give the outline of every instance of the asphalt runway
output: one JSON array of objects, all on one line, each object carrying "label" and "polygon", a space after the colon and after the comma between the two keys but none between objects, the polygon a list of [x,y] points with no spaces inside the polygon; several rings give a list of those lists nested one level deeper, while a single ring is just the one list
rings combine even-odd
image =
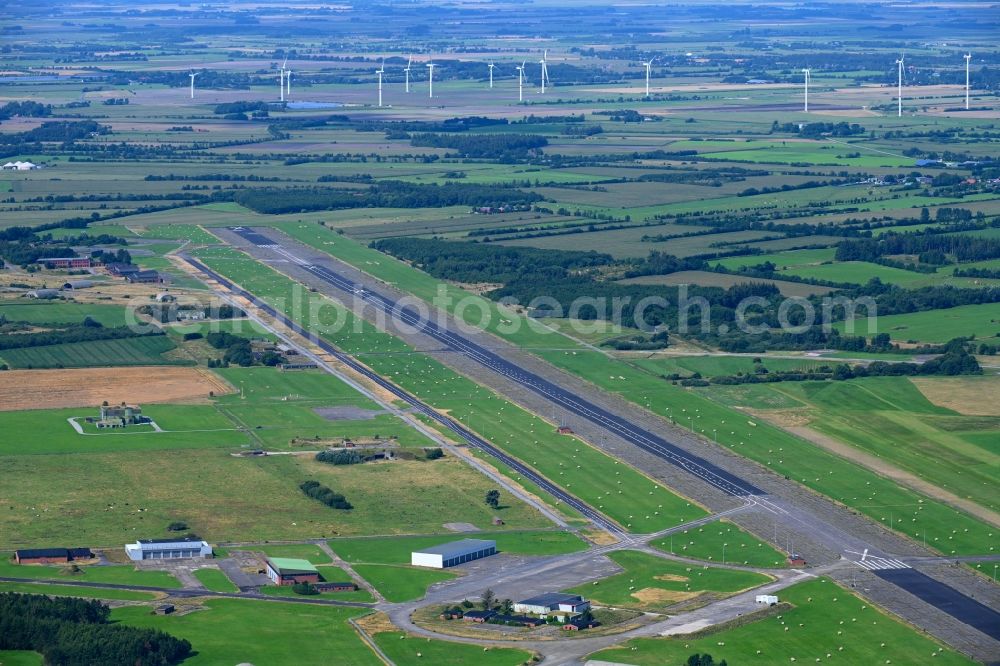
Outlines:
[{"label": "asphalt runway", "polygon": [[693,455],[660,437],[568,392],[538,375],[526,371],[489,350],[450,330],[441,327],[423,316],[414,308],[403,307],[396,301],[371,291],[324,266],[309,263],[287,252],[282,246],[263,234],[244,227],[232,227],[232,231],[253,244],[274,250],[332,286],[379,309],[440,342],[446,347],[462,354],[491,370],[558,404],[573,413],[619,435],[627,441],[699,478],[732,496],[765,495],[763,491],[747,481],[699,457]]},{"label": "asphalt runway", "polygon": [[933,606],[995,639],[1000,641],[1000,613],[995,610],[912,568],[880,570],[873,572],[879,577],[894,584]]},{"label": "asphalt runway", "polygon": [[386,380],[356,360],[277,311],[266,303],[242,289],[194,258],[182,254],[184,260],[234,293],[254,304],[258,308],[325,351],[339,361],[409,404],[412,408],[439,423],[472,446],[503,462],[507,466],[539,487],[561,502],[574,509],[597,525],[621,539],[626,537],[625,530],[598,511],[554,484],[524,464],[478,436],[457,422],[441,414],[412,395]]}]

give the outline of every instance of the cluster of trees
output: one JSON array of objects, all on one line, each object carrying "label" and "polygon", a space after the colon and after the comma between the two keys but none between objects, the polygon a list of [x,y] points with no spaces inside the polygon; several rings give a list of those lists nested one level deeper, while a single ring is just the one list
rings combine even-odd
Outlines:
[{"label": "cluster of trees", "polygon": [[252,101],[236,101],[238,102],[222,103],[215,106],[213,112],[218,115],[243,114],[247,113],[262,112],[266,115],[269,109],[269,103],[261,101],[254,102]]},{"label": "cluster of trees", "polygon": [[485,499],[485,503],[489,506],[494,510],[499,509],[500,505],[500,491],[496,489],[492,489],[486,492]]},{"label": "cluster of trees", "polygon": [[32,333],[22,333],[7,335],[0,335],[0,350],[38,347],[88,341],[117,339],[161,335],[165,334],[158,329],[146,332],[138,332],[126,327],[105,328],[98,322],[88,317],[78,324],[74,324],[61,329]]},{"label": "cluster of trees", "polygon": [[300,484],[300,488],[304,494],[332,508],[342,510],[349,510],[354,507],[342,494],[338,493],[314,480],[310,480]]},{"label": "cluster of trees", "polygon": [[866,129],[858,124],[843,122],[836,123],[828,122],[822,122],[806,123],[800,127],[800,123],[786,123],[780,124],[775,120],[771,127],[771,132],[792,133],[809,138],[818,138],[826,135],[838,137],[845,137],[861,135],[865,133]]},{"label": "cluster of trees", "polygon": [[[248,367],[254,365],[257,360],[254,355],[249,339],[223,331],[210,332],[205,339],[214,349],[225,350],[222,359],[216,362],[215,367],[226,367],[230,364],[236,364],[242,367]],[[265,351],[260,358],[260,363],[266,366],[275,366],[286,361],[283,356],[273,351]]]},{"label": "cluster of trees", "polygon": [[51,116],[52,105],[43,104],[32,101],[13,101],[0,106],[0,120],[4,120],[16,117],[42,117]]},{"label": "cluster of trees", "polygon": [[425,133],[411,136],[411,144],[415,147],[430,147],[443,148],[456,151],[456,156],[464,158],[478,158],[489,159],[505,163],[515,162],[539,155],[542,148],[548,144],[548,140],[543,136],[526,134],[456,134]]},{"label": "cluster of trees", "polygon": [[0,134],[0,144],[8,144],[19,145],[43,142],[52,142],[69,143],[89,136],[93,134],[110,134],[110,128],[99,124],[94,121],[88,120],[86,121],[50,121],[42,123],[39,127],[22,132],[6,134]]},{"label": "cluster of trees", "polygon": [[351,465],[363,463],[363,457],[357,452],[353,450],[338,450],[336,451],[321,451],[315,455],[315,460],[336,466],[345,465]]},{"label": "cluster of trees", "polygon": [[462,282],[505,283],[516,280],[545,280],[552,277],[564,277],[571,272],[611,264],[614,260],[610,255],[587,251],[546,250],[524,247],[502,247],[465,242],[458,242],[410,237],[380,239],[372,245],[375,249],[411,262],[435,277]]},{"label": "cluster of trees", "polygon": [[34,263],[41,258],[57,256],[62,257],[74,257],[78,254],[69,246],[61,244],[49,244],[33,239],[23,239],[14,241],[0,240],[0,255],[12,264],[23,266]]},{"label": "cluster of trees", "polygon": [[962,277],[986,279],[1000,279],[1000,270],[995,269],[973,268],[968,268],[964,269],[960,268],[955,268],[953,271],[953,276],[958,277]]},{"label": "cluster of trees", "polygon": [[373,207],[423,208],[462,205],[476,207],[525,206],[541,200],[541,196],[533,192],[525,192],[515,188],[461,183],[429,184],[419,184],[400,181],[382,181],[362,189],[343,190],[320,188],[299,188],[277,189],[266,188],[241,190],[233,195],[234,201],[259,213],[272,214],[283,214],[310,211]]},{"label": "cluster of trees", "polygon": [[889,232],[876,239],[845,240],[838,244],[835,258],[839,261],[875,261],[887,255],[924,255],[932,258],[951,254],[959,261],[980,261],[1000,257],[1000,239],[977,236],[955,235],[922,232],[902,234]]},{"label": "cluster of trees", "polygon": [[631,278],[649,275],[664,275],[677,272],[691,270],[706,270],[709,266],[703,258],[681,258],[659,251],[653,250],[647,258],[625,272],[624,277]]},{"label": "cluster of trees", "polygon": [[686,666],[728,666],[726,660],[724,659],[719,662],[715,662],[712,656],[708,653],[700,654],[702,653],[696,653],[691,655],[690,655],[686,662]]},{"label": "cluster of trees", "polygon": [[192,646],[187,640],[179,639],[158,630],[134,627],[110,621],[110,609],[98,601],[61,597],[12,593],[0,593],[0,650],[23,650],[41,653],[46,664],[58,664],[62,666],[89,666],[93,664],[133,664],[145,666],[167,666],[179,663],[190,655]]}]

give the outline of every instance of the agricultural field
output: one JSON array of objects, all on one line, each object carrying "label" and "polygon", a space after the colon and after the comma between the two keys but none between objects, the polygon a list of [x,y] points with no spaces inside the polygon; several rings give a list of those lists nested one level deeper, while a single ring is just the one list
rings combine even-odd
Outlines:
[{"label": "agricultural field", "polygon": [[170,365],[192,365],[191,361],[166,359],[164,354],[176,348],[176,344],[167,337],[160,335],[109,340],[98,340],[19,349],[0,350],[0,359],[14,369],[29,369],[91,367]]},{"label": "agricultural field", "polygon": [[[997,355],[1000,339],[1000,175],[997,136],[1000,51],[981,9],[969,3],[828,3],[805,9],[772,2],[508,3],[503,6],[390,0],[382,13],[365,6],[169,5],[70,2],[25,4],[2,26],[0,98],[0,452],[0,578],[0,591],[71,595],[110,601],[116,631],[148,626],[193,643],[186,664],[472,664],[516,666],[563,657],[565,642],[588,637],[547,628],[529,650],[465,637],[461,644],[407,633],[385,614],[320,602],[376,602],[369,590],[304,597],[268,584],[256,600],[220,558],[232,557],[251,574],[260,557],[305,557],[329,580],[348,580],[348,564],[389,602],[434,609],[452,583],[467,590],[514,583],[502,570],[513,560],[535,589],[554,565],[604,553],[623,571],[594,583],[581,568],[557,585],[627,614],[682,614],[770,582],[809,520],[750,532],[722,518],[689,527],[728,505],[691,483],[680,496],[640,457],[559,428],[565,416],[450,362],[452,347],[417,349],[296,278],[305,274],[275,247],[261,262],[234,248],[224,227],[254,227],[304,243],[307,263],[328,254],[531,353],[531,366],[551,380],[564,370],[610,396],[610,409],[632,416],[617,397],[659,418],[664,439],[687,429],[747,478],[772,474],[765,486],[783,502],[799,496],[783,479],[815,492],[815,513],[885,555],[983,556],[999,552]],[[594,656],[621,664],[681,664],[698,651],[732,664],[809,662],[966,664],[997,653],[905,602],[889,606],[903,621],[823,577],[781,591],[781,605],[685,636],[636,639]],[[229,299],[184,263],[196,258],[425,403],[478,434],[631,534],[658,533],[645,551],[604,549],[613,539],[572,508],[420,413],[414,418],[458,449],[415,428],[406,402],[371,398],[322,369],[290,371],[266,343],[285,339],[251,317],[211,320],[186,309]],[[218,560],[176,575],[120,564],[124,542],[182,534],[178,524],[216,546]],[[428,570],[409,566],[411,550],[467,537],[496,539],[501,569]],[[104,549],[114,565],[14,566],[12,550],[74,545]],[[875,320],[804,322],[796,308],[821,310],[827,299],[873,299],[883,313]],[[951,585],[991,601],[988,560],[942,572]],[[94,421],[103,402],[138,404],[151,423],[100,429]],[[163,335],[118,338],[138,307]],[[127,587],[178,589],[176,614],[151,613],[162,596]],[[570,526],[563,530],[492,474],[533,495]],[[0,666],[43,663],[41,652],[0,651]],[[149,283],[128,283],[110,263],[159,272]],[[90,257],[91,267],[56,268],[45,257]],[[704,306],[712,325],[699,329],[682,296]],[[745,306],[771,329],[757,334],[742,327]],[[360,452],[366,459],[316,460],[329,448]],[[36,294],[72,280],[93,280],[93,287]],[[746,525],[771,524],[749,505]],[[625,304],[609,317],[596,303]],[[312,480],[344,498],[316,492]],[[962,581],[978,565],[979,583]]]},{"label": "agricultural field", "polygon": [[595,654],[590,658],[638,666],[653,666],[666,663],[679,663],[694,653],[708,653],[718,660],[726,659],[728,663],[743,663],[757,661],[786,662],[793,658],[805,662],[835,658],[850,663],[936,663],[962,665],[975,663],[959,653],[938,643],[825,577],[786,588],[778,594],[782,604],[762,618],[733,628],[724,628],[694,637],[683,636],[674,638],[638,639]]}]

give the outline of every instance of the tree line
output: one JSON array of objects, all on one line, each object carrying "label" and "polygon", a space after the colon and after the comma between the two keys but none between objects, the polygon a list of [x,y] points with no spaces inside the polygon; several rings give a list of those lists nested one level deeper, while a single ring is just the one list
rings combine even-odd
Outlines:
[{"label": "tree line", "polygon": [[353,505],[349,502],[343,494],[338,493],[314,480],[310,480],[304,482],[299,486],[303,493],[312,498],[332,508],[340,510],[349,510],[353,509]]},{"label": "tree line", "polygon": [[191,643],[155,629],[133,627],[110,621],[110,607],[94,600],[0,592],[0,650],[21,650],[39,652],[43,657],[44,663],[65,666],[91,666],[95,664],[130,664],[134,666],[167,666],[181,662],[192,653]]},{"label": "tree line", "polygon": [[542,148],[548,144],[548,140],[543,136],[524,134],[453,134],[426,133],[413,135],[410,144],[415,147],[433,147],[454,150],[457,157],[490,159],[504,163],[523,160],[540,154]]},{"label": "tree line", "polygon": [[418,184],[399,181],[382,181],[362,189],[340,190],[327,188],[247,189],[234,193],[234,201],[256,212],[268,214],[282,214],[311,211],[369,207],[426,208],[465,205],[476,207],[514,205],[528,205],[543,198],[539,195],[513,188],[461,183],[429,184]]}]

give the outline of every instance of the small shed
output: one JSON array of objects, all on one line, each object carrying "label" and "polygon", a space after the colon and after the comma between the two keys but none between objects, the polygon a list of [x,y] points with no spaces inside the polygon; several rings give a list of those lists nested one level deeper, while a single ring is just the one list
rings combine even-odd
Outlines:
[{"label": "small shed", "polygon": [[756,595],[756,603],[760,605],[765,605],[772,606],[778,604],[779,600],[777,596],[773,595]]},{"label": "small shed", "polygon": [[159,615],[166,615],[171,614],[175,612],[175,606],[171,604],[164,604],[159,606],[155,609],[155,613]]},{"label": "small shed", "polygon": [[806,560],[801,555],[797,554],[790,554],[787,559],[788,565],[794,567],[802,567],[806,566]]}]

